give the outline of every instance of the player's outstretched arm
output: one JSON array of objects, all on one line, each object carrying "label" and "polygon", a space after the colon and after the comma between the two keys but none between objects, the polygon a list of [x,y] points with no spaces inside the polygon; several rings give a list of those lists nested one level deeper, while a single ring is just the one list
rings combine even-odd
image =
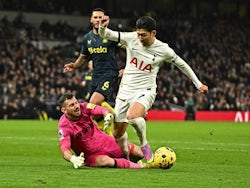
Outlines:
[{"label": "player's outstretched arm", "polygon": [[70,72],[71,72],[80,67],[84,64],[86,60],[84,55],[81,54],[75,62],[70,62],[64,65],[63,73]]},{"label": "player's outstretched arm", "polygon": [[76,168],[76,169],[82,166],[83,166],[85,158],[84,157],[84,153],[83,152],[78,156],[72,155],[70,159],[70,162],[73,163],[74,168]]},{"label": "player's outstretched arm", "polygon": [[208,86],[204,85],[202,85],[198,90],[202,93],[207,93],[208,91]]},{"label": "player's outstretched arm", "polygon": [[69,161],[73,164],[74,168],[76,168],[76,169],[84,165],[84,160],[85,160],[83,151],[79,156],[72,155],[71,151],[68,150],[64,152],[64,158]]},{"label": "player's outstretched arm", "polygon": [[63,73],[70,72],[72,72],[74,69],[74,65],[73,64],[75,63],[71,62],[64,65]]}]

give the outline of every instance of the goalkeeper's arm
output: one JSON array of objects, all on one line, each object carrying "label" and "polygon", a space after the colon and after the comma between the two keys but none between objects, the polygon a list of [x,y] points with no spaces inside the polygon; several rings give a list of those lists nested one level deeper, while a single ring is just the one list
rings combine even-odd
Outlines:
[{"label": "goalkeeper's arm", "polygon": [[84,153],[83,152],[78,156],[73,155],[71,152],[71,151],[68,150],[64,152],[64,157],[65,159],[73,164],[74,168],[78,168],[84,165],[84,159],[85,161],[84,157]]}]

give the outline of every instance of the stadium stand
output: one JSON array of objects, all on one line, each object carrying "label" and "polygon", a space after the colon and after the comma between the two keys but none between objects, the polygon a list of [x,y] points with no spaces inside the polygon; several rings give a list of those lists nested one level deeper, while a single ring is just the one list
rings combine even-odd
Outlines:
[{"label": "stadium stand", "polygon": [[[169,110],[178,109],[183,110],[188,98],[188,93],[194,93],[193,98],[197,110],[235,110],[246,111],[250,109],[250,34],[250,19],[236,15],[226,15],[220,16],[213,14],[197,19],[186,15],[182,16],[175,14],[158,12],[154,14],[159,23],[157,37],[166,42],[191,65],[201,80],[208,85],[210,90],[207,95],[198,95],[190,80],[169,64],[164,64],[158,76],[158,95],[152,109]],[[84,89],[80,84],[85,68],[66,75],[61,72],[66,61],[76,58],[75,53],[80,50],[81,37],[89,29],[79,25],[79,27],[73,26],[66,22],[62,21],[51,23],[45,20],[35,24],[30,22],[21,14],[10,20],[7,15],[0,14],[0,86],[0,119],[7,119],[57,119],[61,113],[55,102],[59,95],[67,91],[71,91],[79,98],[84,98],[82,94]],[[61,15],[71,11],[79,15],[79,10],[74,7],[68,7],[69,10],[58,9],[56,5],[51,6],[49,11],[61,10]],[[9,0],[0,2],[0,9],[15,8],[14,1]],[[119,29],[133,29],[136,13],[127,22],[127,26]],[[121,67],[125,61],[125,52],[120,50],[117,55]],[[28,10],[28,4],[23,10]],[[44,10],[41,4],[40,10]]]}]

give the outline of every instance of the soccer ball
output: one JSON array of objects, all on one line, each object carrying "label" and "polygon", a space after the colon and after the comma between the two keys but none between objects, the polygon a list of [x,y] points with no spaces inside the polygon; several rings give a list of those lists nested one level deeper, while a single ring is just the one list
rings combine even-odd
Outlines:
[{"label": "soccer ball", "polygon": [[155,152],[154,157],[154,165],[157,167],[164,169],[169,169],[173,166],[176,161],[176,155],[173,149],[172,149],[168,147],[162,147],[158,148]]}]

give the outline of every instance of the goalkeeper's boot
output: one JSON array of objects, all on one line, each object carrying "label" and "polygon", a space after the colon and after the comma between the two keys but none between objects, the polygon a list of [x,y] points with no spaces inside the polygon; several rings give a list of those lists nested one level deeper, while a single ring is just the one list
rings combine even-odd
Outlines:
[{"label": "goalkeeper's boot", "polygon": [[148,163],[152,163],[154,159],[153,153],[151,149],[149,144],[147,142],[147,144],[141,147],[141,149],[143,153],[144,157],[147,162]]}]

